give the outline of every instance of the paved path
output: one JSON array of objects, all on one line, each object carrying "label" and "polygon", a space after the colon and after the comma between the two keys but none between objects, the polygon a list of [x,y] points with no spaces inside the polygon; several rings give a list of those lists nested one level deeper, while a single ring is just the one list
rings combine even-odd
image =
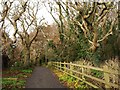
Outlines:
[{"label": "paved path", "polygon": [[33,71],[33,72],[30,78],[27,79],[26,86],[24,87],[29,88],[65,88],[60,82],[58,78],[57,79],[57,75],[56,77],[55,74],[48,69],[44,67],[36,67]]}]

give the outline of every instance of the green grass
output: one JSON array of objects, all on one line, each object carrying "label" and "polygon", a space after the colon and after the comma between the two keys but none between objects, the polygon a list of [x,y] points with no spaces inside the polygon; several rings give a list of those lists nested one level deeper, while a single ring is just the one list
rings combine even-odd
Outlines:
[{"label": "green grass", "polygon": [[32,70],[31,69],[27,69],[25,70],[21,70],[21,72],[26,73],[32,73]]},{"label": "green grass", "polygon": [[26,78],[28,76],[23,73],[22,73],[14,76],[7,77],[10,78]]},{"label": "green grass", "polygon": [[3,89],[10,88],[23,88],[23,86],[24,86],[26,81],[24,80],[12,80],[5,78],[3,78],[2,81]]},{"label": "green grass", "polygon": [[32,68],[24,69],[20,68],[22,69],[18,68],[20,69],[16,68],[13,68],[8,70],[4,72],[3,73],[3,77],[4,75],[6,76],[2,78],[2,90],[8,90],[12,88],[12,90],[18,90],[18,88],[24,88],[25,87],[26,79],[27,77],[31,75],[32,71]]}]

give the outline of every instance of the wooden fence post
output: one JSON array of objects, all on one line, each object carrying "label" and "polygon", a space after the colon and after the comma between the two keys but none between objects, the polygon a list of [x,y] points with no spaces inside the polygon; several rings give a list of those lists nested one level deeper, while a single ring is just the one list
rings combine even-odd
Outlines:
[{"label": "wooden fence post", "polygon": [[[108,84],[110,80],[108,72],[107,74],[106,71],[108,71],[108,66],[106,64],[103,68],[104,72],[105,70],[104,74],[104,78],[106,83]],[[110,88],[110,86],[105,84],[105,88]]]},{"label": "wooden fence post", "polygon": [[61,60],[59,64],[60,68],[59,68],[61,71]]},{"label": "wooden fence post", "polygon": [[[82,70],[82,74],[84,74],[85,73],[84,68],[85,67],[81,67]],[[85,80],[85,79],[84,75],[82,75],[82,79]],[[83,63],[80,65],[85,65]]]},{"label": "wooden fence post", "polygon": [[53,66],[51,61],[49,61],[47,65],[49,66]]},{"label": "wooden fence post", "polygon": [[56,65],[57,63],[57,69],[59,69],[58,65],[59,67],[59,63],[57,61]]},{"label": "wooden fence post", "polygon": [[64,60],[64,70],[66,73],[66,65]]},{"label": "wooden fence post", "polygon": [[[71,61],[70,63],[70,70],[74,70],[73,69],[73,66]],[[71,71],[70,71],[70,75],[71,73],[73,76],[73,72]]]},{"label": "wooden fence post", "polygon": [[[82,74],[83,74],[84,74],[84,67],[82,67]],[[85,79],[84,76],[85,75],[83,75],[82,76],[83,81]]]}]

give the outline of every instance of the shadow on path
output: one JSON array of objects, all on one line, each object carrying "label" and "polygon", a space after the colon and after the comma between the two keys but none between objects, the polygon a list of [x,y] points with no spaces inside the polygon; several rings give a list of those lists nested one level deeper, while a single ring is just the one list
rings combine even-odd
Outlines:
[{"label": "shadow on path", "polygon": [[32,75],[29,79],[28,77],[25,88],[64,88],[65,89],[66,88],[66,90],[68,89],[61,84],[59,80],[55,75],[55,74],[48,69],[44,67],[36,67],[33,71]]}]

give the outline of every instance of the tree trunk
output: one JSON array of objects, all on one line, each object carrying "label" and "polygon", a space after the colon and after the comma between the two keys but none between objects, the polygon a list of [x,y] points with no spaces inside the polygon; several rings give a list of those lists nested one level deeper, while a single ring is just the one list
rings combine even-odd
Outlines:
[{"label": "tree trunk", "polygon": [[25,54],[25,60],[24,64],[25,66],[29,66],[30,64],[30,47],[26,47]]},{"label": "tree trunk", "polygon": [[93,36],[94,34],[93,38],[92,42],[93,41],[92,47],[91,48],[93,52],[95,52],[97,48],[97,43],[98,45],[97,41],[98,37],[97,30],[94,30]]},{"label": "tree trunk", "polygon": [[64,34],[63,28],[64,30],[63,26],[64,28],[62,18],[62,12],[61,3],[58,3],[59,9],[59,15],[60,25],[59,29],[60,27],[60,39],[62,44],[64,41],[64,37],[63,32]]}]

